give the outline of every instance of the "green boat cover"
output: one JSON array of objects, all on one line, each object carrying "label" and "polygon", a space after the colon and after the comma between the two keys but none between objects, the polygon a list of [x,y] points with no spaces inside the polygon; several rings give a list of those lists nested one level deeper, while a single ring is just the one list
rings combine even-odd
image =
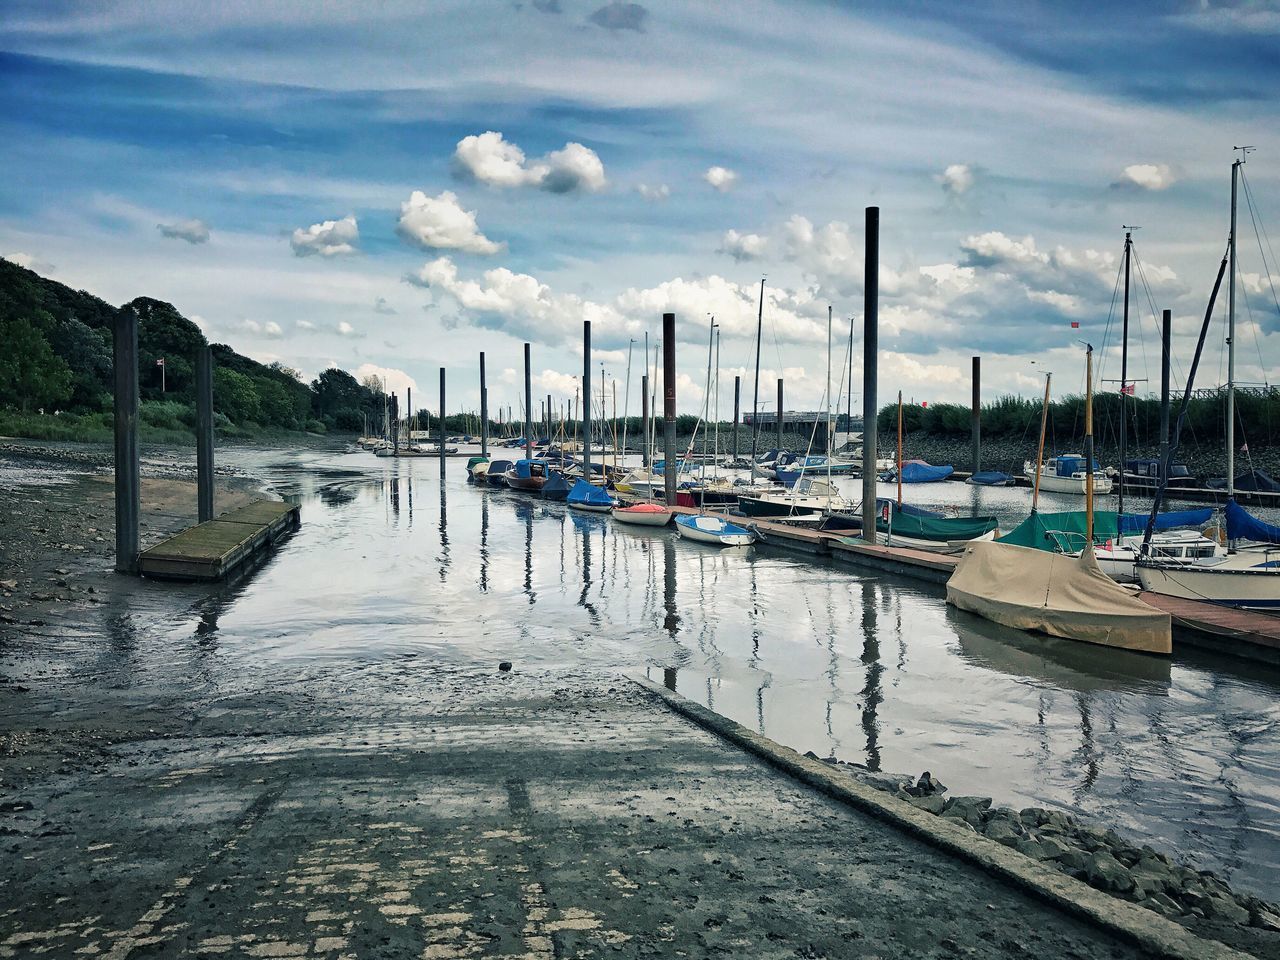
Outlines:
[{"label": "green boat cover", "polygon": [[[998,521],[993,517],[941,517],[925,516],[900,510],[895,505],[892,516],[892,534],[903,537],[941,542],[971,540],[997,529]],[[890,532],[890,525],[885,522],[883,512],[877,520],[877,528],[882,532]]]},{"label": "green boat cover", "polygon": [[[1070,511],[1057,513],[1034,512],[1029,517],[1008,533],[997,538],[997,542],[1006,543],[1052,552],[1076,553],[1083,549],[1086,529],[1086,511]],[[1118,521],[1116,511],[1094,511],[1094,542],[1117,538],[1118,534]]]}]

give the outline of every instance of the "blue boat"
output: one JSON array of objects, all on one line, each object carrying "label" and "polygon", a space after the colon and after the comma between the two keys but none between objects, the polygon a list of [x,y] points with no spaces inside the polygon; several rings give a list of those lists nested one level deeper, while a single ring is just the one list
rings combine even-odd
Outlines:
[{"label": "blue boat", "polygon": [[570,485],[564,474],[558,471],[553,473],[542,488],[541,494],[544,499],[554,501],[564,501],[570,492]]},{"label": "blue boat", "polygon": [[681,537],[718,546],[745,546],[754,543],[756,536],[750,530],[717,517],[705,515],[676,515],[675,520],[677,532]]},{"label": "blue boat", "polygon": [[945,481],[955,471],[952,465],[935,466],[919,460],[912,460],[902,463],[901,478],[903,483],[927,483]]},{"label": "blue boat", "polygon": [[980,471],[972,475],[966,482],[973,485],[988,486],[1014,486],[1016,482],[1015,478],[1010,474],[997,471]]},{"label": "blue boat", "polygon": [[508,460],[498,459],[490,461],[488,471],[485,475],[484,479],[492,486],[506,486],[506,481],[505,472],[512,467],[512,461]]},{"label": "blue boat", "polygon": [[590,512],[607,513],[616,505],[616,501],[602,488],[590,483],[580,477],[569,492],[566,501],[570,508]]}]

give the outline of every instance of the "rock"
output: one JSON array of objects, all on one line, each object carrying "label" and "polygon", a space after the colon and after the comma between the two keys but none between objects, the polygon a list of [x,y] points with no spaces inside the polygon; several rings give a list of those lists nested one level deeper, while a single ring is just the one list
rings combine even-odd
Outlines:
[{"label": "rock", "polygon": [[1068,847],[1061,855],[1056,858],[1058,863],[1069,872],[1073,873],[1085,871],[1088,859],[1088,854],[1074,847]]},{"label": "rock", "polygon": [[946,802],[941,796],[923,796],[921,797],[908,797],[907,800],[911,805],[926,812],[937,815],[943,812]]},{"label": "rock", "polygon": [[911,785],[911,778],[898,775],[876,773],[856,768],[846,767],[847,772],[860,782],[879,790],[890,793],[895,793]]},{"label": "rock", "polygon": [[1280,932],[1280,915],[1265,909],[1258,909],[1251,913],[1250,921],[1252,926],[1276,932]]},{"label": "rock", "polygon": [[501,661],[498,668],[500,672],[510,672],[512,668],[512,663],[509,661]]},{"label": "rock", "polygon": [[1177,893],[1181,888],[1174,873],[1167,865],[1153,857],[1143,857],[1131,868],[1130,873],[1139,892],[1148,897],[1155,893]]},{"label": "rock", "polygon": [[33,804],[25,800],[0,802],[0,813],[10,813],[26,811],[33,809]]},{"label": "rock", "polygon": [[1210,896],[1209,901],[1209,907],[1207,913],[1214,918],[1241,925],[1250,925],[1250,912],[1242,906],[1232,897],[1218,896]]},{"label": "rock", "polygon": [[905,787],[905,792],[914,797],[919,797],[939,795],[945,792],[947,788],[939,781],[933,779],[929,771],[925,771],[918,779],[916,785]]},{"label": "rock", "polygon": [[963,820],[976,828],[982,824],[986,812],[990,807],[992,802],[990,797],[966,796],[950,798],[945,805],[942,816]]},{"label": "rock", "polygon": [[1148,894],[1144,899],[1140,901],[1140,905],[1152,910],[1166,917],[1177,917],[1181,915],[1182,910],[1179,904],[1167,895],[1158,892]]},{"label": "rock", "polygon": [[1093,827],[1081,827],[1076,830],[1075,835],[1079,845],[1092,853],[1106,847],[1106,832]]},{"label": "rock", "polygon": [[7,590],[16,590],[18,585],[16,580],[11,579],[9,580],[4,580],[0,581],[0,588],[3,588]]},{"label": "rock", "polygon": [[1115,893],[1128,893],[1135,888],[1135,882],[1128,869],[1109,853],[1102,850],[1093,854],[1086,862],[1085,871],[1088,882],[1094,887]]},{"label": "rock", "polygon": [[1011,822],[1005,819],[996,819],[986,825],[984,832],[988,838],[1006,846],[1014,847],[1023,838],[1023,834],[1013,827]]},{"label": "rock", "polygon": [[1074,820],[1068,815],[1059,811],[1045,811],[1045,815],[1039,824],[1041,832],[1050,832],[1060,834],[1067,834],[1072,832],[1075,827]]},{"label": "rock", "polygon": [[1040,840],[1032,838],[1024,838],[1016,841],[1013,846],[1018,852],[1038,861],[1053,859],[1051,853]]}]

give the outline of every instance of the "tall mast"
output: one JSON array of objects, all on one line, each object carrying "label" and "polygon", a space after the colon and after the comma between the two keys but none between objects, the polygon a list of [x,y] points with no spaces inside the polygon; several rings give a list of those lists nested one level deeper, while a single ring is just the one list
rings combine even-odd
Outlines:
[{"label": "tall mast", "polygon": [[1232,165],[1228,284],[1228,371],[1226,417],[1226,443],[1227,487],[1228,499],[1233,499],[1235,474],[1234,459],[1235,450],[1234,437],[1234,417],[1235,399],[1234,395],[1235,345],[1235,298],[1237,259],[1236,247],[1237,223],[1237,187],[1239,170],[1247,155],[1248,147],[1237,147],[1241,155]]},{"label": "tall mast", "polygon": [[630,383],[632,356],[632,350],[635,342],[635,338],[631,338],[628,347],[628,354],[627,369],[624,392],[623,439],[623,456],[625,465],[627,431],[629,411],[629,405]]},{"label": "tall mast", "polygon": [[1086,535],[1084,552],[1092,553],[1094,525],[1094,472],[1092,468],[1092,459],[1094,446],[1092,402],[1092,345],[1087,345],[1086,362],[1085,427],[1086,487]]},{"label": "tall mast", "polygon": [[753,467],[756,460],[759,431],[759,390],[760,360],[762,336],[763,298],[765,281],[762,277],[759,299],[755,369],[753,404],[753,420],[752,431],[751,460]]},{"label": "tall mast", "polygon": [[[847,414],[847,420],[846,431],[847,435],[852,433],[852,394],[853,372],[854,319],[850,317],[850,323],[848,353]],[[838,403],[836,407],[838,413]]]},{"label": "tall mast", "polygon": [[[1119,476],[1117,513],[1122,515],[1124,508],[1124,481],[1126,465],[1127,427],[1126,415],[1127,411],[1127,390],[1128,337],[1129,331],[1131,251],[1132,244],[1131,232],[1126,228],[1124,248],[1124,290],[1122,342],[1119,438]],[[1085,465],[1087,470],[1092,472],[1094,465],[1090,462]]]},{"label": "tall mast", "polygon": [[833,313],[832,306],[828,305],[828,314],[827,360],[825,392],[826,406],[825,415],[826,453],[828,493],[828,504],[830,500],[831,466],[831,459],[833,451],[832,437],[833,425],[831,414],[832,406],[831,383],[832,343],[832,333]]},{"label": "tall mast", "polygon": [[897,449],[897,467],[896,471],[897,487],[897,506],[902,506],[903,425],[903,415],[902,394],[900,390],[898,396]]},{"label": "tall mast", "polygon": [[1040,430],[1038,451],[1035,463],[1035,471],[1033,495],[1033,500],[1031,510],[1033,514],[1037,512],[1040,481],[1043,465],[1043,456],[1045,443],[1050,392],[1051,372],[1046,372],[1046,379],[1043,404],[1042,405],[1042,418]]}]

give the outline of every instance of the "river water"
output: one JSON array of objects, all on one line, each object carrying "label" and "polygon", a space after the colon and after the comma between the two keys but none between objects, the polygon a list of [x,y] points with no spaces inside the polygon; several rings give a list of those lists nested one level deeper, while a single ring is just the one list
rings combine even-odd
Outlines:
[{"label": "river water", "polygon": [[[236,452],[225,457],[302,506],[302,527],[266,566],[168,639],[175,644],[201,642],[205,667],[264,678],[325,663],[403,657],[434,663],[628,670],[673,682],[681,693],[794,748],[894,772],[930,771],[956,794],[982,794],[1016,807],[1039,804],[1078,813],[1225,875],[1240,888],[1280,899],[1280,671],[1189,651],[1167,660],[1023,634],[947,607],[942,587],[761,547],[720,550],[681,541],[673,531],[630,528],[510,491],[468,485],[462,460],[452,459],[442,482],[438,460],[380,460],[367,453]],[[995,511],[1006,529],[1026,514],[1030,491],[938,485],[912,490],[913,499]],[[1079,509],[1079,499],[1048,497],[1043,509]]]}]

